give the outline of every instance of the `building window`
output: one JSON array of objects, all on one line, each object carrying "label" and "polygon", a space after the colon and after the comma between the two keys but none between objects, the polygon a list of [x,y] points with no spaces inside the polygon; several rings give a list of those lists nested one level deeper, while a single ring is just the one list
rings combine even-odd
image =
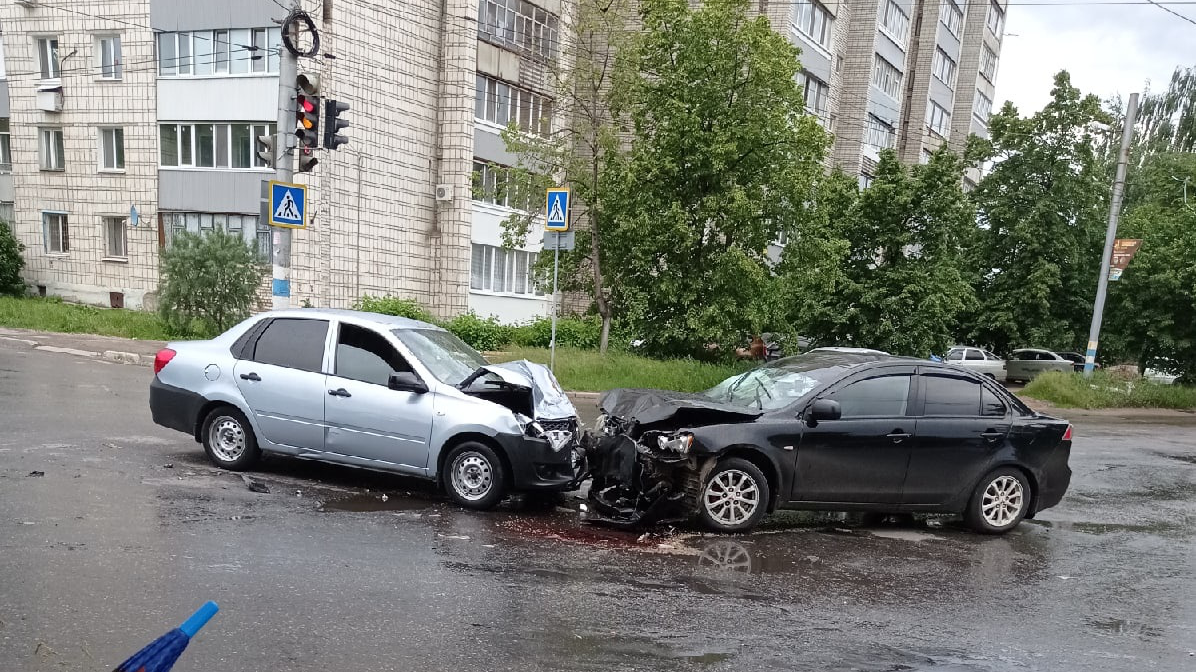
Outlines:
[{"label": "building window", "polygon": [[476,73],[475,118],[504,126],[514,121],[521,131],[534,133],[545,136],[549,135],[553,110],[553,101],[547,97],[506,83],[482,74]]},{"label": "building window", "polygon": [[0,220],[12,224],[15,219],[15,203],[11,202],[0,202]]},{"label": "building window", "polygon": [[891,97],[895,99],[899,99],[900,88],[903,75],[899,70],[878,54],[874,55],[874,70],[872,80],[872,84]]},{"label": "building window", "polygon": [[543,295],[543,291],[535,285],[534,268],[539,254],[521,250],[512,250],[494,246],[474,243],[472,248],[470,288],[476,290],[531,296]]},{"label": "building window", "polygon": [[69,234],[68,219],[66,213],[57,213],[43,212],[43,224],[44,250],[49,253],[69,253]]},{"label": "building window", "polygon": [[105,244],[105,256],[109,258],[127,258],[126,217],[103,217],[102,221]]},{"label": "building window", "polygon": [[248,169],[269,168],[268,164],[257,156],[255,149],[256,137],[275,134],[275,123],[236,123],[160,124],[160,166],[165,167],[232,169]]},{"label": "building window", "polygon": [[860,173],[858,180],[860,189],[866,189],[870,187],[873,181],[873,176],[866,173]]},{"label": "building window", "polygon": [[122,79],[122,66],[121,43],[119,36],[105,36],[97,39],[97,68],[102,79],[117,80]]},{"label": "building window", "polygon": [[958,4],[953,0],[944,0],[941,10],[940,17],[941,21],[947,28],[951,34],[959,38],[963,20],[963,13]]},{"label": "building window", "polygon": [[950,124],[950,113],[937,103],[931,101],[927,108],[927,127],[932,131],[941,136],[946,137],[948,133],[948,128]]},{"label": "building window", "polygon": [[893,127],[876,116],[868,114],[867,136],[866,140],[867,144],[879,150],[884,149],[893,148],[895,143],[895,135]]},{"label": "building window", "polygon": [[478,30],[479,38],[491,43],[553,60],[557,54],[559,17],[524,0],[480,0],[478,10]]},{"label": "building window", "polygon": [[0,118],[0,172],[12,172],[10,118]]},{"label": "building window", "polygon": [[103,128],[99,131],[101,150],[101,170],[125,170],[124,146],[124,136],[122,128]]},{"label": "building window", "polygon": [[987,125],[991,112],[992,102],[990,98],[980,91],[977,90],[973,108],[973,113],[975,117]]},{"label": "building window", "polygon": [[921,152],[920,161],[921,164],[929,164],[932,158],[932,152],[929,150],[924,148]]},{"label": "building window", "polygon": [[997,66],[997,55],[995,51],[986,44],[982,47],[980,62],[980,74],[991,83],[994,82],[995,74]]},{"label": "building window", "polygon": [[280,28],[263,28],[163,33],[158,34],[158,53],[159,75],[163,77],[221,76],[229,75],[277,73],[279,68]]},{"label": "building window", "polygon": [[986,24],[988,28],[995,36],[999,38],[1003,36],[1004,16],[1004,11],[994,0],[990,2],[986,19]]},{"label": "building window", "polygon": [[42,171],[59,171],[64,170],[64,144],[62,128],[40,128],[39,133],[39,145],[40,167]]},{"label": "building window", "polygon": [[60,67],[58,45],[58,41],[57,37],[36,38],[35,44],[38,55],[38,59],[41,79],[45,80],[56,79],[60,78]]},{"label": "building window", "polygon": [[829,86],[825,83],[810,73],[804,71],[798,75],[800,85],[803,90],[805,105],[807,111],[825,121],[829,103]]},{"label": "building window", "polygon": [[0,79],[6,79],[6,69],[5,60],[4,43],[3,36],[4,35],[0,34]]},{"label": "building window", "polygon": [[828,50],[830,49],[833,32],[833,18],[827,10],[820,4],[812,0],[798,0],[794,6],[792,17],[793,24],[799,32],[812,40],[816,44]]},{"label": "building window", "polygon": [[881,17],[881,26],[884,32],[900,46],[905,47],[909,26],[909,19],[907,14],[895,0],[888,0],[885,8]]},{"label": "building window", "polygon": [[241,236],[244,241],[254,247],[260,260],[269,262],[271,253],[270,230],[268,224],[260,224],[257,215],[216,213],[182,212],[162,212],[162,219],[165,238],[168,246],[178,233],[186,231],[193,233],[204,233],[218,230]]},{"label": "building window", "polygon": [[511,167],[475,159],[474,164],[474,200],[528,212],[532,210],[533,197],[531,180],[521,179],[520,173]]},{"label": "building window", "polygon": [[956,79],[957,66],[955,60],[950,57],[940,46],[936,51],[933,60],[933,75],[949,87],[953,89]]}]

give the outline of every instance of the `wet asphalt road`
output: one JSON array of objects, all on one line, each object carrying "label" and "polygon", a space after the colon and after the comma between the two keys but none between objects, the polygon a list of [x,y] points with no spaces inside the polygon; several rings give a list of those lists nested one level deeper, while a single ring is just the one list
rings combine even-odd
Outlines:
[{"label": "wet asphalt road", "polygon": [[1196,670],[1196,425],[1077,424],[1072,488],[1062,504],[1000,539],[977,536],[954,524],[920,521],[866,528],[832,516],[781,515],[756,534],[729,538],[666,530],[647,538],[580,525],[570,510],[515,502],[500,512],[478,515],[453,508],[418,481],[282,459],[269,460],[254,474],[271,492],[251,493],[237,475],[212,469],[190,438],[153,426],[146,407],[149,369],[0,348],[0,670],[107,670],[211,598],[222,610],[191,644],[175,670],[679,670]]}]

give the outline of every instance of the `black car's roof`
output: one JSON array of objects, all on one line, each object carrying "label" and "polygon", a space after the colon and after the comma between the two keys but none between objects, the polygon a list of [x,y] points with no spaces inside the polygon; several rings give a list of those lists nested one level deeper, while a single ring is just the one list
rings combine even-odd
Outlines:
[{"label": "black car's roof", "polygon": [[809,363],[816,362],[826,367],[838,366],[845,367],[853,367],[871,363],[916,364],[935,364],[931,361],[911,357],[855,352],[829,351],[812,351],[776,360],[764,366],[771,367],[785,367],[800,364],[806,368]]}]

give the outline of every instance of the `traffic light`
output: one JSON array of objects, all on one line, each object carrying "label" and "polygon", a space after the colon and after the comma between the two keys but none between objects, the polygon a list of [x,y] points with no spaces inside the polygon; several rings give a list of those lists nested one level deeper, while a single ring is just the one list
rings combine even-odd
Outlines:
[{"label": "traffic light", "polygon": [[325,128],[323,142],[325,149],[334,150],[350,141],[339,133],[339,131],[350,126],[349,122],[340,118],[341,114],[349,109],[349,104],[330,99],[325,101]]},{"label": "traffic light", "polygon": [[302,173],[309,172],[318,164],[318,160],[314,155],[312,148],[303,147],[299,148],[298,172]]},{"label": "traffic light", "polygon": [[299,148],[318,149],[320,140],[319,130],[320,122],[320,100],[319,95],[320,83],[319,74],[305,74],[297,76],[296,103],[296,129],[295,134],[299,140]]},{"label": "traffic light", "polygon": [[265,167],[276,168],[276,150],[277,136],[273,135],[256,136],[255,142],[256,154],[259,159],[264,163]]}]

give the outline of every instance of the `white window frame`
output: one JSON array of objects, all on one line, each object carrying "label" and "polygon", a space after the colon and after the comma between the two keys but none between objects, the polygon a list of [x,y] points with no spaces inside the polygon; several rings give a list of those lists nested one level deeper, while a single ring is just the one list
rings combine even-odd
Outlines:
[{"label": "white window frame", "polygon": [[1004,10],[999,6],[995,0],[990,0],[988,11],[986,18],[986,27],[991,31],[993,35],[999,39],[1003,37],[1003,32],[1005,17]]},{"label": "white window frame", "polygon": [[940,20],[947,28],[950,33],[957,38],[960,37],[963,21],[963,12],[959,5],[953,0],[943,0],[940,15]]},{"label": "white window frame", "polygon": [[11,119],[7,117],[0,119],[0,173],[12,173],[11,139]]},{"label": "white window frame", "polygon": [[951,118],[950,112],[934,101],[929,101],[927,106],[926,121],[926,125],[929,130],[938,135],[945,138],[948,136],[950,128]]},{"label": "white window frame", "polygon": [[55,35],[34,36],[34,44],[39,70],[40,80],[44,82],[51,82],[61,80],[61,63],[58,56],[60,50],[59,37]]},{"label": "white window frame", "polygon": [[[42,211],[43,239],[43,248],[46,253],[52,255],[67,255],[70,251],[69,214],[62,211]],[[53,249],[53,238],[51,230],[52,225],[57,228],[58,236],[58,249]]]},{"label": "white window frame", "polygon": [[[65,170],[65,140],[63,127],[38,127],[39,164],[40,170],[57,172]],[[57,142],[54,141],[57,136]]]},{"label": "white window frame", "polygon": [[816,45],[829,53],[832,46],[834,26],[834,18],[824,6],[814,0],[796,0],[791,15],[791,25],[798,32],[808,38]]},{"label": "white window frame", "polygon": [[973,116],[987,126],[990,118],[992,107],[992,100],[980,90],[977,90],[973,106]]},{"label": "white window frame", "polygon": [[941,46],[937,47],[933,57],[932,70],[934,76],[953,90],[956,82],[958,66],[956,62]]},{"label": "white window frame", "polygon": [[253,243],[261,260],[268,261],[271,253],[271,231],[269,226],[261,222],[258,215],[235,213],[221,213],[185,211],[165,211],[161,213],[163,230],[167,246],[171,244],[176,233],[186,231],[193,233],[200,233],[219,230],[238,235],[247,243]]},{"label": "white window frame", "polygon": [[877,89],[896,100],[900,100],[901,86],[904,74],[880,54],[874,54],[874,68],[871,82]]},{"label": "white window frame", "polygon": [[799,75],[806,111],[825,122],[829,111],[829,85],[817,77],[807,71],[802,71]]},{"label": "white window frame", "polygon": [[878,117],[868,113],[866,132],[866,144],[880,150],[893,148],[895,145],[895,131],[894,127]]},{"label": "white window frame", "polygon": [[998,61],[998,54],[987,44],[983,44],[981,50],[979,74],[991,83],[995,83],[995,77]]},{"label": "white window frame", "polygon": [[472,243],[471,248],[470,281],[470,291],[474,293],[531,298],[544,296],[544,291],[536,285],[534,269],[538,258],[538,253],[529,250],[511,249],[480,243]]},{"label": "white window frame", "polygon": [[123,62],[121,46],[121,36],[117,34],[95,35],[95,65],[97,72],[96,79],[104,81],[118,81],[123,79]]},{"label": "white window frame", "polygon": [[920,163],[924,165],[930,163],[933,154],[929,149],[923,148],[920,155]]},{"label": "white window frame", "polygon": [[475,120],[504,129],[511,121],[515,121],[517,126],[521,131],[546,137],[550,132],[554,105],[552,98],[478,72],[475,76]]},{"label": "white window frame", "polygon": [[103,215],[101,219],[101,226],[104,243],[104,255],[101,260],[112,261],[127,261],[128,256],[127,222],[127,216],[111,215]]},{"label": "white window frame", "polygon": [[[167,32],[157,33],[156,49],[159,78],[250,77],[277,76],[279,72],[279,50],[281,46],[280,27],[252,27],[231,29]],[[164,45],[169,45],[174,52],[173,63],[166,63]],[[244,48],[248,46],[258,46],[257,50]]]},{"label": "white window frame", "polygon": [[555,60],[558,49],[560,20],[557,15],[524,0],[480,0],[478,7],[478,37],[489,43],[512,47],[519,51],[548,60]]},{"label": "white window frame", "polygon": [[886,6],[878,14],[878,23],[880,30],[900,47],[906,48],[910,25],[909,16],[901,6],[894,0],[887,0]]},{"label": "white window frame", "polygon": [[[99,127],[97,131],[99,146],[98,164],[100,172],[110,172],[121,173],[125,172],[125,154],[124,131],[123,127],[113,127]],[[110,155],[111,150],[112,165],[109,165],[108,159]],[[119,147],[117,142],[119,138]]]},{"label": "white window frame", "polygon": [[[185,123],[162,123],[158,124],[159,167],[164,169],[254,171],[273,171],[257,155],[256,137],[275,134],[276,123],[260,121],[230,121],[200,122]],[[238,134],[234,133],[234,127],[248,128],[249,139],[249,166],[234,166],[237,148],[234,139]],[[200,127],[212,127],[212,166],[199,166],[200,146]],[[175,164],[163,163],[163,128],[175,127]],[[188,149],[190,160],[183,163],[183,147]]]}]

